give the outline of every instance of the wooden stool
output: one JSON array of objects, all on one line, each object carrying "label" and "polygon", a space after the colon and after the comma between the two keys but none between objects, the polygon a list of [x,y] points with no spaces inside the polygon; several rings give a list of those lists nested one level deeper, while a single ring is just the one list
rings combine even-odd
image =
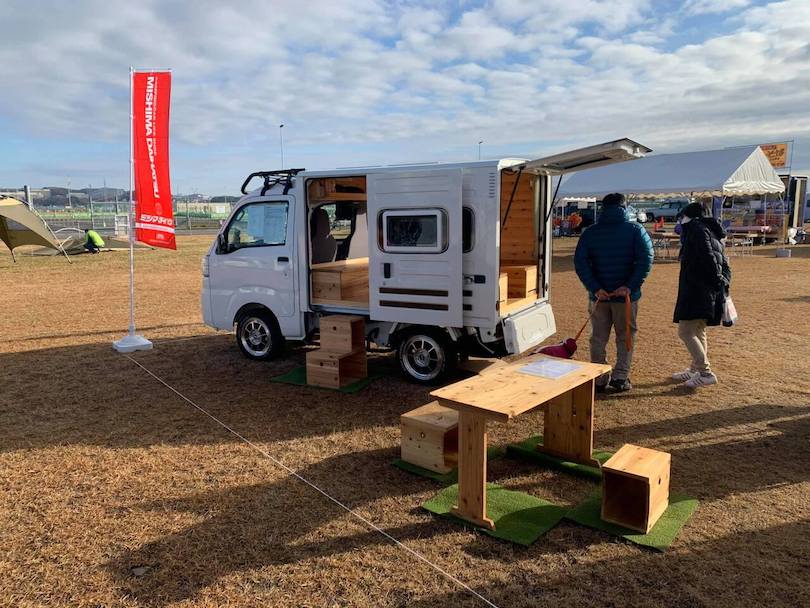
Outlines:
[{"label": "wooden stool", "polygon": [[345,354],[351,353],[359,349],[365,349],[365,323],[363,317],[347,315],[332,315],[322,317],[319,324],[320,336],[320,346],[322,350]]},{"label": "wooden stool", "polygon": [[605,521],[647,534],[668,507],[671,454],[629,444],[625,445],[602,466],[603,488],[601,518]]},{"label": "wooden stool", "polygon": [[452,409],[443,407],[434,401],[401,415],[401,459],[421,467],[441,473],[448,473],[458,465],[458,412]]},{"label": "wooden stool", "polygon": [[306,354],[306,364],[307,384],[331,388],[340,388],[367,377],[367,360],[365,348],[365,325],[363,317],[340,315],[334,315],[321,318],[320,327],[321,348]]},{"label": "wooden stool", "polygon": [[360,350],[347,354],[336,353],[320,349],[306,353],[306,364],[307,384],[331,388],[340,388],[367,377],[367,360],[365,350]]}]

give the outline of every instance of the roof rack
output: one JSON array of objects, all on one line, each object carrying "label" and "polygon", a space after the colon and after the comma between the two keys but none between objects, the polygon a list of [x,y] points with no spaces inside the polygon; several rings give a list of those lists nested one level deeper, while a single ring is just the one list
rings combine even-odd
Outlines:
[{"label": "roof rack", "polygon": [[284,195],[286,195],[289,190],[292,186],[292,178],[297,174],[305,170],[305,168],[295,168],[291,169],[285,169],[269,171],[260,171],[252,173],[246,178],[241,187],[241,192],[247,195],[247,185],[256,177],[261,177],[264,181],[261,193],[262,197],[273,186],[279,183],[285,183]]}]

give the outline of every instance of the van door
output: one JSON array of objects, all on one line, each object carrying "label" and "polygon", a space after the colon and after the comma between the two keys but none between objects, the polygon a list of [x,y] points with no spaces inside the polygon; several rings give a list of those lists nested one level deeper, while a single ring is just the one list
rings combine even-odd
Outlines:
[{"label": "van door", "polygon": [[400,322],[447,327],[461,327],[463,322],[462,285],[462,169],[370,173],[367,178],[369,247],[369,288],[370,316],[372,320]]},{"label": "van door", "polygon": [[652,150],[630,139],[624,138],[529,161],[521,165],[512,166],[511,169],[522,169],[533,172],[550,175],[558,175],[641,158]]},{"label": "van door", "polygon": [[287,337],[300,337],[303,333],[300,313],[297,306],[294,225],[294,198],[290,196],[275,196],[265,199],[259,199],[245,203],[235,211],[219,238],[219,242],[209,260],[212,316],[216,327],[231,327],[240,308],[246,304],[261,304],[271,310],[278,320],[283,335]]}]

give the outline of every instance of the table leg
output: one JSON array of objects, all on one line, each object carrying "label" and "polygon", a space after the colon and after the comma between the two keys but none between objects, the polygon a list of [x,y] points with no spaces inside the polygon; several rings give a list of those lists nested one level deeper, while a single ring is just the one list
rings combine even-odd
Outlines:
[{"label": "table leg", "polygon": [[594,381],[591,380],[550,401],[544,415],[544,437],[542,446],[538,446],[537,450],[573,461],[588,464],[597,464],[592,457],[593,445]]},{"label": "table leg", "polygon": [[494,524],[492,520],[486,517],[486,494],[487,444],[486,417],[460,410],[458,423],[459,443],[458,504],[451,509],[453,514],[477,525],[494,529]]}]

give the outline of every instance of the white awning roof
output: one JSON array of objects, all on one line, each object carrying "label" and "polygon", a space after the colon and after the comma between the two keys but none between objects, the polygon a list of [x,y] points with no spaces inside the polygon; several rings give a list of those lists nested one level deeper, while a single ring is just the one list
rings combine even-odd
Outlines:
[{"label": "white awning roof", "polygon": [[558,198],[591,197],[601,197],[614,191],[641,198],[647,197],[654,198],[689,195],[700,196],[719,196],[775,194],[785,192],[784,184],[758,145],[739,148],[647,156],[631,163],[624,163],[597,168],[574,175],[560,185]]}]

